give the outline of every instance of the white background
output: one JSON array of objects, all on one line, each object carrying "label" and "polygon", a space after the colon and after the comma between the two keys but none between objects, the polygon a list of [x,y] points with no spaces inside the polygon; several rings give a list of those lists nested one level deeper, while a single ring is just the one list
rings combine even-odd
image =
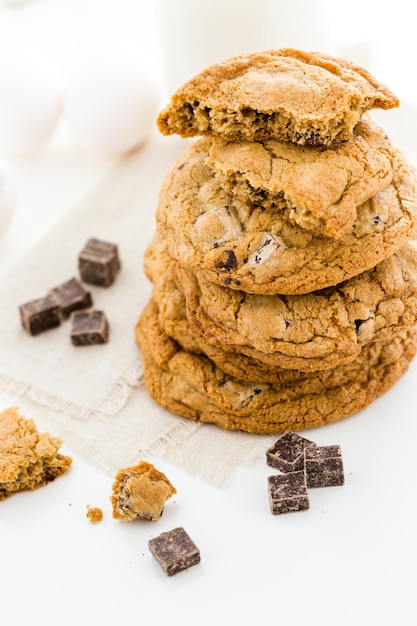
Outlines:
[{"label": "white background", "polygon": [[[417,510],[415,480],[416,402],[417,362],[393,389],[357,416],[304,435],[322,445],[341,444],[347,483],[342,487],[310,491],[311,507],[307,512],[282,516],[270,515],[265,480],[271,472],[262,457],[253,468],[238,470],[222,488],[212,487],[161,459],[151,459],[170,479],[179,493],[167,503],[161,522],[123,524],[112,519],[109,497],[113,478],[64,445],[62,451],[73,456],[73,466],[67,474],[39,491],[17,495],[0,503],[0,623],[5,626],[104,623],[123,624],[253,624],[272,623],[356,626],[415,625],[415,578]],[[73,60],[84,54],[95,41],[127,38],[148,60],[164,86],[162,55],[151,3],[135,0],[40,0],[15,8],[0,7],[0,43],[22,41],[52,55],[64,75]],[[329,52],[343,51],[365,63],[404,100],[401,111],[378,116],[411,159],[415,159],[417,134],[413,107],[417,104],[415,73],[416,45],[408,2],[326,2],[326,29],[321,34]],[[43,151],[31,157],[9,159],[17,182],[18,204],[15,219],[0,243],[0,271],[7,271],[21,254],[98,182],[114,164],[113,160],[85,154],[75,143],[64,121]],[[146,548],[149,538],[182,524],[201,549],[201,564],[172,578],[167,578]],[[104,521],[94,527],[85,517],[87,503],[104,509]],[[15,404],[15,400],[1,393],[1,406]],[[297,2],[283,2],[283,17],[290,8]],[[301,21],[297,39],[310,27]]]}]

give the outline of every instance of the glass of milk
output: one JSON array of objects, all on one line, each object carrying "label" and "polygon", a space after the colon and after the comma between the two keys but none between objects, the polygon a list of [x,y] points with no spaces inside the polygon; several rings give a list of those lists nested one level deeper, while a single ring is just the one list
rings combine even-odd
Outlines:
[{"label": "glass of milk", "polygon": [[169,96],[186,81],[210,65],[234,55],[284,47],[300,48],[307,51],[314,50],[325,52],[328,45],[325,4],[324,0],[250,0],[211,0],[207,2],[198,0],[155,0],[156,16],[159,32],[166,90]]}]

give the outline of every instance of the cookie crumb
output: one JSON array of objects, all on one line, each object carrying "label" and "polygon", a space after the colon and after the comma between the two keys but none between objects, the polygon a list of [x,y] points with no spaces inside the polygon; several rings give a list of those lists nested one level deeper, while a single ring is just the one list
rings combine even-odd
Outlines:
[{"label": "cookie crumb", "polygon": [[100,523],[103,519],[103,512],[101,508],[97,507],[92,507],[89,505],[87,505],[87,511],[86,516],[92,524]]}]

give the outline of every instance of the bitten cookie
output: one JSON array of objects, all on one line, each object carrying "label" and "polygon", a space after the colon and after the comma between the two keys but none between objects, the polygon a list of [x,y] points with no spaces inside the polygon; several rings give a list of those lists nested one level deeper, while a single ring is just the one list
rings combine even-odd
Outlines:
[{"label": "bitten cookie", "polygon": [[157,121],[159,129],[165,135],[176,133],[183,137],[202,135],[220,136],[230,141],[273,139],[307,145],[327,145],[349,139],[356,124],[365,112],[374,108],[388,109],[399,106],[399,100],[388,88],[377,81],[369,72],[346,60],[315,52],[305,52],[293,49],[280,49],[236,56],[209,67],[186,83],[173,95],[169,104],[159,115]]},{"label": "bitten cookie", "polygon": [[290,217],[290,209],[264,210],[262,206],[244,202],[223,189],[206,163],[211,140],[201,138],[187,148],[165,177],[161,187],[156,216],[158,234],[172,257],[185,267],[193,271],[202,271],[210,281],[235,289],[257,294],[303,294],[337,284],[370,268],[393,254],[411,236],[417,204],[415,182],[409,166],[398,152],[391,183],[356,209],[357,216],[351,231],[338,240],[314,233],[297,225]]},{"label": "bitten cookie", "polygon": [[207,357],[185,351],[160,329],[155,341],[150,339],[149,324],[155,324],[155,318],[142,314],[137,326],[137,337],[141,350],[145,369],[144,380],[149,394],[161,405],[175,413],[191,419],[214,424],[226,429],[260,433],[272,433],[311,428],[341,419],[361,410],[386,391],[404,374],[417,350],[417,330],[402,334],[390,340],[371,343],[364,347],[358,357],[348,364],[295,381],[279,384],[248,383],[228,376]]},{"label": "bitten cookie", "polygon": [[245,204],[255,205],[269,211],[284,208],[289,208],[289,219],[304,228],[336,238],[350,232],[357,218],[357,207],[385,188],[392,182],[394,170],[400,157],[383,130],[365,117],[357,124],[349,141],[329,147],[307,147],[271,140],[263,142],[227,142],[221,139],[213,139],[206,164],[213,169],[222,187],[233,195],[237,195]]},{"label": "bitten cookie", "polygon": [[0,412],[0,501],[18,492],[38,489],[66,472],[72,464],[72,459],[59,453],[62,442],[59,438],[53,437],[48,433],[39,433],[33,419],[27,419],[20,414],[17,407],[10,407]]}]

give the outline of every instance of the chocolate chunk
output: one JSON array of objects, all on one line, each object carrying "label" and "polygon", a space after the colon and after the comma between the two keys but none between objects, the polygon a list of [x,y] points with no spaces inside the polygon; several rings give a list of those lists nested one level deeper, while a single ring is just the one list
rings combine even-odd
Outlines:
[{"label": "chocolate chunk", "polygon": [[174,575],[200,562],[200,552],[198,548],[186,532],[183,527],[178,527],[170,531],[162,533],[148,542],[148,546],[150,551],[168,576]]},{"label": "chocolate chunk", "polygon": [[225,250],[224,252],[225,258],[224,260],[217,264],[217,269],[222,270],[230,271],[231,269],[236,268],[238,264],[236,256],[233,250]]},{"label": "chocolate chunk", "polygon": [[374,331],[375,324],[375,320],[373,316],[371,316],[366,319],[355,319],[354,321],[355,331],[357,336],[360,341],[365,341],[371,336]]},{"label": "chocolate chunk", "polygon": [[284,242],[281,237],[278,237],[272,234],[269,234],[251,257],[250,259],[250,263],[255,265],[264,264],[268,262],[270,257],[280,248],[286,248]]},{"label": "chocolate chunk", "polygon": [[67,319],[72,311],[82,309],[89,308],[92,304],[91,293],[85,289],[79,281],[74,278],[52,289],[51,293],[55,295],[59,302],[61,309],[62,316]]},{"label": "chocolate chunk", "polygon": [[211,210],[198,216],[194,224],[194,228],[199,237],[204,241],[216,248],[227,242],[238,238],[242,232],[242,226],[236,212],[228,206],[225,205]]},{"label": "chocolate chunk", "polygon": [[266,457],[267,465],[278,469],[284,472],[290,472],[300,470],[304,468],[304,451],[307,446],[315,446],[315,443],[295,433],[288,431],[281,436],[266,452]]},{"label": "chocolate chunk", "polygon": [[299,470],[285,474],[274,475],[268,477],[268,486],[270,509],[273,514],[282,514],[299,511],[307,510],[309,507],[309,499],[307,489],[305,474],[303,470]]},{"label": "chocolate chunk", "polygon": [[329,446],[323,446],[307,447],[304,452],[305,456],[305,467],[306,479],[308,488],[339,486],[344,484],[344,471],[340,445],[331,445]]},{"label": "chocolate chunk", "polygon": [[19,308],[20,315],[23,328],[33,336],[37,335],[45,331],[56,327],[60,325],[60,307],[59,302],[55,295],[50,294],[45,297],[41,298],[22,304]]},{"label": "chocolate chunk", "polygon": [[85,283],[105,287],[109,287],[114,281],[121,267],[118,254],[118,249],[115,244],[91,238],[87,242],[78,257],[78,265],[81,278]]},{"label": "chocolate chunk", "polygon": [[92,311],[76,311],[71,314],[70,318],[72,323],[71,332],[71,341],[74,346],[83,346],[101,344],[107,343],[109,338],[109,325],[106,317],[103,311],[94,310]]}]

